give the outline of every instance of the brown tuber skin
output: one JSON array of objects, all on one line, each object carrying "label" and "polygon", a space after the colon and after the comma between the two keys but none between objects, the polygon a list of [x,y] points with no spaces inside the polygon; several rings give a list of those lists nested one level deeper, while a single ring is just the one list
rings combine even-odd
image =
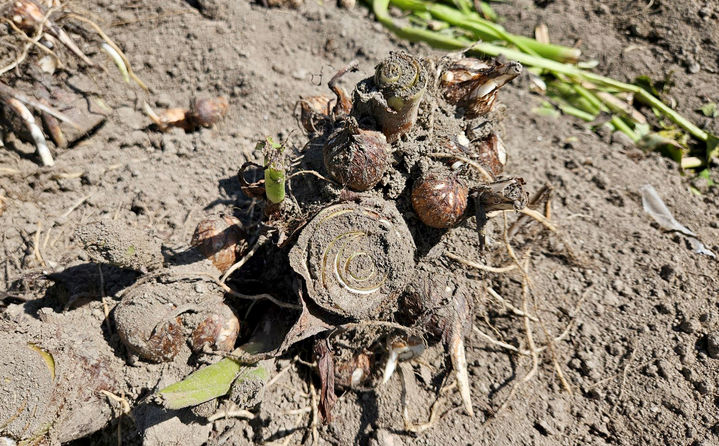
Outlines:
[{"label": "brown tuber skin", "polygon": [[216,308],[193,330],[190,341],[191,349],[195,352],[201,352],[207,349],[224,352],[232,351],[239,333],[240,324],[234,313],[228,306],[223,304]]},{"label": "brown tuber skin", "polygon": [[172,361],[189,344],[190,349],[196,353],[208,351],[232,351],[239,332],[239,322],[231,308],[224,303],[221,288],[212,282],[190,282],[177,280],[166,282],[147,282],[140,285],[124,296],[113,312],[113,316],[121,341],[133,352],[143,359],[152,362],[163,362]]},{"label": "brown tuber skin", "polygon": [[507,153],[501,138],[493,131],[488,137],[480,142],[476,149],[479,164],[495,177],[501,175],[504,169],[507,159]]},{"label": "brown tuber skin", "polygon": [[189,109],[181,108],[170,108],[160,112],[157,116],[150,115],[150,117],[158,128],[162,131],[166,131],[172,127],[178,127],[188,131],[194,131],[201,127],[211,127],[222,119],[228,111],[229,107],[228,100],[221,96],[214,98],[204,98],[191,100]]},{"label": "brown tuber skin", "polygon": [[355,191],[365,191],[374,187],[382,178],[389,165],[389,148],[385,136],[379,132],[359,128],[354,118],[347,118],[329,138],[323,149],[324,163],[326,169],[330,176],[341,184]]},{"label": "brown tuber skin", "polygon": [[463,218],[467,206],[468,188],[454,175],[444,175],[437,173],[428,173],[413,188],[411,199],[413,207],[420,220],[428,226],[441,229],[453,227]]},{"label": "brown tuber skin", "polygon": [[218,122],[224,117],[228,110],[229,106],[228,101],[222,96],[213,98],[192,99],[189,112],[189,120],[197,127],[210,127]]},{"label": "brown tuber skin", "polygon": [[222,273],[228,270],[235,262],[238,256],[247,249],[247,244],[245,240],[245,235],[240,222],[237,218],[230,216],[220,216],[222,217],[206,219],[200,222],[196,228],[191,240],[191,245],[196,247],[205,257],[212,261],[216,268]]},{"label": "brown tuber skin", "polygon": [[[171,361],[178,353],[185,340],[183,333],[183,326],[180,317],[173,317],[163,320],[159,317],[147,319],[148,323],[134,324],[132,315],[127,314],[133,312],[133,304],[125,300],[118,305],[115,311],[115,317],[118,333],[122,342],[132,351],[142,358],[152,362],[158,362]],[[164,309],[162,305],[153,305],[150,310],[159,316]]]}]

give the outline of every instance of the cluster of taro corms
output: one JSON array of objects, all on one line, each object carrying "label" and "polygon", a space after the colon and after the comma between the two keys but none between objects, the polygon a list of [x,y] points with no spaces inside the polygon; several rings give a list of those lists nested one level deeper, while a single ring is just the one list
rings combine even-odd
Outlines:
[{"label": "cluster of taro corms", "polygon": [[[430,260],[425,254],[448,239],[443,235],[473,216],[480,235],[488,217],[493,211],[523,208],[528,201],[522,178],[501,176],[507,156],[498,134],[493,109],[499,89],[522,72],[519,63],[457,57],[434,60],[416,57],[396,51],[376,66],[374,75],[359,82],[350,97],[338,84],[341,76],[357,67],[353,62],[334,76],[328,84],[335,96],[315,96],[300,100],[300,120],[310,139],[293,164],[287,161],[284,147],[269,140],[258,146],[266,157],[264,165],[246,163],[240,175],[246,195],[266,202],[262,227],[274,230],[277,237],[259,237],[280,250],[294,272],[302,278],[298,294],[305,312],[312,310],[314,318],[299,317],[307,336],[350,321],[354,327],[395,320],[406,322],[403,336],[386,337],[387,330],[397,330],[397,324],[373,324],[387,329],[385,334],[355,338],[357,349],[334,358],[334,377],[340,385],[358,386],[371,374],[372,347],[379,338],[388,339],[389,358],[384,373],[384,382],[391,376],[399,360],[422,354],[427,340],[441,339],[447,346],[466,411],[473,415],[464,350],[464,338],[471,324],[473,298],[447,267]],[[264,169],[265,180],[251,184],[244,180],[246,166]],[[318,348],[324,387],[328,380],[327,358],[333,358],[329,348]],[[226,266],[242,253],[231,250]],[[226,251],[213,247],[208,254]],[[322,328],[310,321],[325,321]]]}]

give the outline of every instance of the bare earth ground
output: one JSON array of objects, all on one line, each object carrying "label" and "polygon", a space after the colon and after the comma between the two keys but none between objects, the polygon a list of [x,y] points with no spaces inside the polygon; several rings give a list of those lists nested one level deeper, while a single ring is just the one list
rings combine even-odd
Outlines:
[{"label": "bare earth ground", "polygon": [[[678,220],[694,230],[710,249],[719,253],[719,193],[698,181],[680,175],[675,164],[655,154],[645,155],[583,128],[571,119],[542,118],[530,112],[542,99],[529,93],[521,80],[499,93],[505,107],[504,136],[510,158],[506,172],[525,177],[531,191],[548,182],[554,186],[553,217],[584,262],[569,262],[552,234],[532,238],[531,272],[540,313],[563,314],[550,329],[558,335],[580,301],[573,331],[557,347],[556,355],[574,394],[564,391],[546,354],[537,376],[522,386],[497,416],[468,418],[460,409],[451,410],[432,428],[416,436],[403,432],[399,376],[380,390],[347,393],[337,402],[333,424],[319,427],[322,444],[364,444],[393,434],[393,444],[647,444],[719,445],[719,360],[708,357],[707,335],[719,332],[719,268],[715,260],[693,253],[681,237],[661,231],[642,210],[639,187],[652,183]],[[226,95],[230,101],[229,115],[217,128],[195,132],[152,133],[140,108],[144,94],[117,81],[115,67],[107,63],[108,73],[89,71],[74,79],[84,90],[98,92],[115,111],[103,127],[76,147],[57,153],[57,166],[51,170],[37,168],[32,146],[19,143],[0,152],[0,164],[23,173],[0,177],[0,186],[9,203],[0,218],[6,262],[0,270],[1,287],[31,298],[44,296],[47,282],[27,279],[31,273],[59,271],[88,262],[73,233],[80,225],[101,219],[117,219],[145,231],[152,229],[170,247],[184,247],[202,216],[231,211],[240,194],[235,174],[242,162],[253,159],[254,141],[270,134],[304,144],[292,111],[298,97],[323,92],[330,75],[354,57],[360,60],[360,72],[347,80],[355,83],[392,49],[409,48],[422,54],[434,54],[429,48],[402,43],[369,20],[363,7],[348,11],[310,2],[296,10],[265,9],[245,2],[199,2],[217,8],[209,18],[179,1],[146,1],[135,7],[110,0],[95,0],[82,4],[123,47],[140,77],[154,90],[148,101],[156,106],[185,106],[193,95]],[[716,3],[656,1],[630,8],[622,2],[557,0],[540,7],[527,0],[519,0],[496,7],[512,31],[528,34],[540,22],[547,23],[553,40],[570,45],[576,42],[611,75],[627,81],[646,73],[657,79],[672,71],[675,86],[670,92],[680,110],[716,132],[718,124],[693,112],[707,100],[718,101],[719,7]],[[307,433],[309,414],[281,415],[286,411],[308,407],[308,368],[295,362],[266,395],[255,421],[217,421],[210,445],[227,432],[225,444],[249,444],[278,440],[299,427],[288,444],[300,443]],[[508,397],[513,384],[528,372],[531,360],[507,354],[472,334],[468,342],[468,358],[475,408],[498,407]],[[477,311],[476,326],[491,333],[490,321],[507,343],[525,343],[520,321],[489,302]],[[433,395],[419,377],[416,389],[409,391],[409,413],[414,421],[427,420]],[[521,279],[517,272],[491,279],[497,292],[518,304]],[[109,271],[104,278],[104,292],[110,297],[129,281],[125,274]],[[148,390],[161,381],[162,366],[139,366],[129,373],[147,373]],[[99,324],[103,316],[99,300],[72,311],[85,311]],[[105,433],[93,436],[93,442],[115,442],[116,422]],[[125,418],[124,442],[139,443],[139,435]],[[425,360],[442,368],[441,357],[430,352]],[[290,365],[291,356],[277,363],[277,371]],[[700,197],[689,192],[690,183],[705,193]],[[460,406],[455,394],[445,408]],[[457,274],[472,274],[457,266]],[[195,423],[194,431],[208,433]]]}]

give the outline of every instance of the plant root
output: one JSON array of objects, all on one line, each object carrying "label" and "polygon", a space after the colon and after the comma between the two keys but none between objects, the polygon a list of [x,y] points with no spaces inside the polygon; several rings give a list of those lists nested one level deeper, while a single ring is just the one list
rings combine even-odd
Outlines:
[{"label": "plant root", "polygon": [[239,260],[234,264],[224,273],[220,279],[220,282],[224,284],[229,276],[234,272],[243,266],[247,261],[253,257],[259,247],[264,242],[264,238],[263,239],[257,240],[250,250]]},{"label": "plant root", "polygon": [[469,416],[474,417],[474,412],[471,399],[471,390],[469,382],[465,349],[464,342],[464,336],[461,330],[461,326],[454,330],[455,334],[450,341],[450,354],[452,365],[456,372],[456,381],[463,404],[466,411]]},{"label": "plant root", "polygon": [[41,129],[37,124],[32,114],[24,104],[15,98],[6,98],[5,102],[22,120],[30,133],[36,146],[39,157],[40,156],[42,164],[47,167],[52,167],[55,163],[53,158]]},{"label": "plant root", "polygon": [[463,162],[472,167],[486,180],[489,182],[494,182],[495,178],[485,169],[479,164],[467,158],[459,156],[456,154],[445,152],[436,152],[429,155],[430,157],[439,158],[451,158]]},{"label": "plant root", "polygon": [[402,413],[405,430],[412,433],[417,434],[421,433],[431,428],[440,420],[443,415],[441,412],[441,403],[445,398],[443,394],[455,388],[456,386],[456,382],[440,389],[435,400],[432,404],[430,410],[430,416],[427,422],[416,424],[411,421],[409,415],[407,396],[408,380],[409,378],[401,367],[400,372],[402,376]]},{"label": "plant root", "polygon": [[500,267],[495,267],[468,260],[454,254],[450,253],[443,254],[447,257],[465,265],[484,271],[494,273],[503,273],[511,271],[517,269],[517,265],[513,263]]},{"label": "plant root", "polygon": [[221,419],[234,418],[238,418],[250,420],[257,418],[255,414],[247,410],[237,408],[235,404],[231,404],[227,407],[219,410],[212,415],[207,418],[207,422],[213,422]]},{"label": "plant root", "polygon": [[[62,121],[67,123],[77,129],[81,129],[80,125],[76,123],[72,119],[55,109],[39,102],[31,99],[23,94],[5,84],[0,81],[0,98],[4,98],[6,100],[11,99],[15,99],[35,109],[48,114]],[[1,69],[0,74],[2,74]]]}]

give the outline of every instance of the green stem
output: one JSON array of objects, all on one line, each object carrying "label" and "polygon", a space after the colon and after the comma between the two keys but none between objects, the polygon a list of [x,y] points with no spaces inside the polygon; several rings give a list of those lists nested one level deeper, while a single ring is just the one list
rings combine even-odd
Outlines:
[{"label": "green stem", "polygon": [[428,12],[436,18],[464,29],[472,31],[476,37],[485,40],[502,40],[515,45],[523,51],[530,54],[538,54],[522,42],[518,41],[514,36],[508,33],[500,26],[480,18],[478,15],[476,19],[470,20],[466,17],[469,15],[449,6],[433,3],[428,3],[417,0],[389,0],[392,4],[402,9],[417,12]]},{"label": "green stem", "polygon": [[495,57],[502,54],[509,59],[515,60],[525,65],[540,68],[616,89],[622,91],[634,93],[635,98],[656,109],[690,134],[707,144],[707,153],[708,157],[714,156],[719,149],[717,137],[706,132],[639,86],[625,83],[605,76],[583,70],[573,65],[567,64],[521,52],[516,50],[482,42],[472,44],[466,39],[450,37],[427,30],[397,26],[387,12],[390,0],[367,0],[371,2],[373,11],[378,20],[386,27],[400,37],[412,41],[423,41],[434,46],[447,49],[467,49],[469,53],[479,53]]},{"label": "green stem", "polygon": [[259,143],[264,146],[265,164],[264,174],[265,178],[265,193],[269,201],[275,204],[281,203],[285,198],[285,170],[283,164],[283,155],[284,147],[280,144],[275,143],[271,138],[267,138],[266,143]]},{"label": "green stem", "polygon": [[498,16],[497,14],[493,9],[488,3],[484,1],[480,1],[479,4],[480,11],[483,16],[487,19],[493,21],[497,21],[499,17]]},{"label": "green stem", "polygon": [[580,85],[576,84],[571,84],[572,87],[577,93],[579,95],[592,105],[592,107],[598,111],[608,111],[608,109],[596,95],[584,87]]},{"label": "green stem", "polygon": [[465,13],[449,6],[440,4],[424,2],[420,0],[389,0],[392,4],[402,9],[417,12],[428,12],[436,18],[458,27],[471,31],[476,38],[483,40],[496,40],[505,41],[514,45],[525,53],[567,62],[576,61],[581,53],[578,49],[558,45],[541,43],[531,38],[509,33],[502,26],[483,18],[477,13]]},{"label": "green stem", "polygon": [[614,114],[609,122],[613,125],[616,130],[620,131],[625,134],[635,143],[641,139],[629,126],[622,118]]},{"label": "green stem", "polygon": [[611,78],[582,70],[574,66],[525,54],[518,51],[486,43],[479,43],[469,50],[493,56],[503,54],[508,58],[530,66],[534,66],[558,73],[584,80],[616,88],[621,91],[634,93],[636,98],[655,108],[686,131],[701,141],[708,142],[709,134],[692,123],[641,87],[615,80]]},{"label": "green stem", "polygon": [[285,175],[284,170],[268,167],[265,171],[265,192],[268,200],[275,204],[281,203],[285,198]]},{"label": "green stem", "polygon": [[588,122],[592,122],[596,116],[589,113],[573,106],[572,105],[560,103],[558,106],[561,111],[565,114],[573,116]]},{"label": "green stem", "polygon": [[582,95],[574,88],[573,84],[560,80],[552,81],[548,86],[548,93],[549,95],[553,94],[560,97],[575,107],[593,115],[595,115],[602,111],[601,104],[597,105],[596,102]]}]

